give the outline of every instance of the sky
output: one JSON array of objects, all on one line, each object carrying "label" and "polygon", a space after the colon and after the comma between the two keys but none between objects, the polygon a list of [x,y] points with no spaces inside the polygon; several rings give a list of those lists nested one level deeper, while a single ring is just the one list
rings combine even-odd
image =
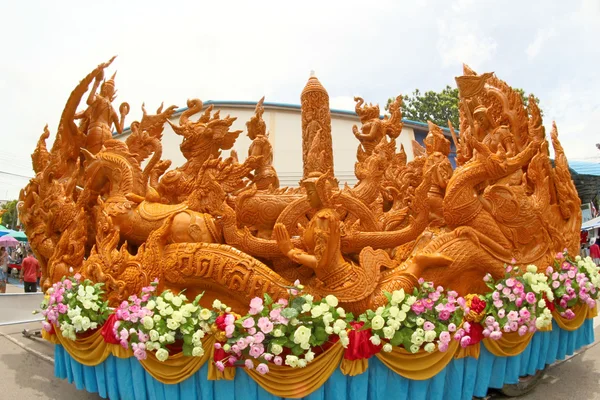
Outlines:
[{"label": "sky", "polygon": [[5,1],[0,6],[0,122],[0,200],[16,198],[32,173],[30,156],[46,123],[54,136],[65,101],[78,82],[102,62],[119,55],[107,73],[116,71],[117,105],[126,100],[132,108],[125,125],[141,117],[141,104],[154,111],[162,102],[183,107],[188,98],[255,101],[266,95],[266,101],[298,104],[300,93],[312,69],[329,92],[331,108],[354,110],[354,95],[384,105],[388,97],[412,93],[415,89],[440,91],[447,85],[455,86],[454,77],[461,74],[464,62],[480,73],[492,72],[512,86],[534,93],[539,99],[548,133],[554,119],[568,158],[600,163],[598,128],[600,124],[600,45],[600,0],[553,1],[480,1],[470,0],[376,1],[180,1],[168,3],[164,1],[68,1],[52,2],[37,0],[27,2]]}]

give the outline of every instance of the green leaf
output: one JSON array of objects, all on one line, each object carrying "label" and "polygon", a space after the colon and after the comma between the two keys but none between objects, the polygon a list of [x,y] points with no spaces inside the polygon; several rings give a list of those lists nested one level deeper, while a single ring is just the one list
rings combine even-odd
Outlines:
[{"label": "green leaf", "polygon": [[269,305],[273,304],[273,300],[268,293],[264,293],[264,302],[265,306],[271,306]]},{"label": "green leaf", "polygon": [[314,336],[318,341],[322,342],[326,341],[329,335],[326,332],[324,327],[320,326],[318,326],[314,331]]},{"label": "green leaf", "polygon": [[402,344],[404,340],[404,337],[401,331],[396,331],[390,342],[393,346],[398,346]]},{"label": "green leaf", "polygon": [[288,308],[290,307],[283,309],[281,313],[282,316],[289,320],[297,316],[298,315],[298,311],[294,308]]},{"label": "green leaf", "polygon": [[183,352],[184,356],[192,356],[193,347],[190,342],[190,344],[184,344],[183,348]]},{"label": "green leaf", "polygon": [[306,302],[306,299],[302,297],[297,297],[293,299],[290,305],[290,307],[292,307],[299,311],[301,311],[302,307]]},{"label": "green leaf", "polygon": [[295,346],[291,348],[292,353],[297,356],[299,356],[303,354],[304,353],[304,349],[301,348],[300,345],[295,345]]},{"label": "green leaf", "polygon": [[288,341],[288,338],[284,336],[284,337],[275,338],[269,341],[271,342],[271,343],[280,345],[281,346],[285,346]]}]

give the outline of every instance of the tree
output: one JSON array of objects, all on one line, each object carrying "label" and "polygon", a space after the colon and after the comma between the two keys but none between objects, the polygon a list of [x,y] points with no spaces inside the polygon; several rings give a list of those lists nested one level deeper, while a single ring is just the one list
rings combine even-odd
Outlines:
[{"label": "tree", "polygon": [[17,200],[13,200],[3,205],[1,209],[6,210],[2,216],[2,224],[6,227],[10,229],[16,229],[18,217],[16,208],[17,204]]},{"label": "tree", "polygon": [[[403,100],[402,109],[403,117],[410,120],[422,122],[431,121],[440,126],[446,126],[449,119],[457,130],[459,126],[459,108],[458,110],[459,97],[458,88],[452,88],[448,85],[440,92],[430,91],[422,93],[417,89],[410,95],[403,96]],[[525,107],[528,107],[528,98],[523,89],[516,88],[515,90],[521,95]],[[385,110],[387,111],[390,105],[395,99],[389,98]],[[539,106],[539,99],[534,96],[536,101]]]}]

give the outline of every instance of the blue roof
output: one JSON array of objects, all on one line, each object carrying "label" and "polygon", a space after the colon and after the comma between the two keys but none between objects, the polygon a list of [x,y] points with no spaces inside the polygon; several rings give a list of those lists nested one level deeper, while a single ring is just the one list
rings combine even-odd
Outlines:
[{"label": "blue roof", "polygon": [[589,162],[573,160],[568,160],[569,168],[577,174],[579,175],[583,175],[600,176],[600,163],[593,162]]},{"label": "blue roof", "polygon": [[[258,102],[250,101],[213,100],[210,100],[203,102],[203,109],[204,109],[211,105],[219,106],[249,106],[254,107]],[[264,107],[281,108],[300,110],[301,106],[296,104],[273,102],[264,102]],[[428,129],[428,124],[424,122],[402,119],[403,123],[417,127],[423,127]],[[354,111],[335,109],[331,109],[331,112],[335,114],[339,114],[356,117],[359,117]],[[187,107],[181,107],[183,108],[176,109],[173,116],[180,114],[189,108]],[[440,127],[445,133],[449,134],[450,130],[444,127]],[[130,130],[130,127],[126,127],[123,131],[123,134]],[[385,118],[382,114],[380,118]],[[118,135],[115,131],[113,135]]]}]

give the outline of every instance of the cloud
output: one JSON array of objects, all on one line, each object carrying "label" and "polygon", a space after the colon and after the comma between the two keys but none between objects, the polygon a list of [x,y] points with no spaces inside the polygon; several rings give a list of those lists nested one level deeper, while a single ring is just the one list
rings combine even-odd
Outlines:
[{"label": "cloud", "polygon": [[481,67],[493,58],[497,47],[497,42],[491,37],[487,36],[474,25],[469,22],[462,22],[459,20],[450,21],[438,19],[438,31],[439,35],[437,45],[437,49],[442,61],[442,65],[446,67],[458,65],[465,63],[477,69]]},{"label": "cloud", "polygon": [[336,96],[331,98],[330,99],[330,108],[335,109],[341,110],[354,111],[355,105],[354,96]]},{"label": "cloud", "polygon": [[536,36],[526,49],[526,53],[530,61],[537,57],[545,43],[550,39],[556,36],[556,31],[552,28],[549,29],[543,28],[537,31]]}]

